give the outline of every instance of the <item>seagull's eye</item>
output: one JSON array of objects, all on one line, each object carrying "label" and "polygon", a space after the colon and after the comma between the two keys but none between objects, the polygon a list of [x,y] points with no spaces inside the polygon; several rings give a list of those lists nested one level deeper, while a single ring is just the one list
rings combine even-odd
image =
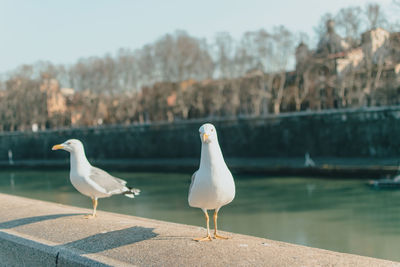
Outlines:
[{"label": "seagull's eye", "polygon": [[68,142],[65,144],[69,145],[72,143]]},{"label": "seagull's eye", "polygon": [[214,131],[212,128],[211,131]]}]

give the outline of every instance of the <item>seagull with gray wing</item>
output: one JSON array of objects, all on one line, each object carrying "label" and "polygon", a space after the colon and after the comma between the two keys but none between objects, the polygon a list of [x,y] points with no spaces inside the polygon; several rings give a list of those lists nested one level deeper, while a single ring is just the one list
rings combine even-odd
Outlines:
[{"label": "seagull with gray wing", "polygon": [[140,189],[131,188],[126,185],[127,182],[121,179],[115,177],[103,170],[93,166],[87,160],[82,142],[76,139],[70,139],[61,144],[55,145],[51,148],[54,150],[62,149],[70,153],[70,180],[72,184],[80,193],[89,197],[92,199],[93,207],[93,213],[84,217],[86,218],[92,218],[96,217],[96,211],[98,202],[98,198],[103,198],[118,194],[122,194],[130,198],[132,198],[140,193]]},{"label": "seagull with gray wing", "polygon": [[205,215],[207,228],[207,237],[193,239],[197,241],[210,241],[212,240],[209,229],[209,219],[208,210],[214,210],[214,238],[219,239],[227,239],[229,238],[218,235],[217,230],[217,223],[218,213],[221,207],[230,203],[235,198],[235,185],[233,177],[224,160],[218,141],[216,129],[212,124],[207,123],[201,126],[199,130],[200,138],[202,143],[201,150],[201,156],[199,169],[193,174],[189,190],[188,202],[191,207],[201,208]]}]

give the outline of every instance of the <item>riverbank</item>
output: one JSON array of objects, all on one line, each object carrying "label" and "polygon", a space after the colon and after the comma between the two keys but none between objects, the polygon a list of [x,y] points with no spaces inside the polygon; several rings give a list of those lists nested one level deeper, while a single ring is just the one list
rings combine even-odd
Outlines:
[{"label": "riverbank", "polygon": [[395,262],[307,247],[265,239],[231,233],[223,233],[233,238],[228,240],[215,240],[211,242],[201,243],[192,241],[192,237],[203,236],[205,229],[198,227],[160,221],[100,211],[98,219],[88,220],[83,218],[83,214],[88,214],[90,210],[2,194],[0,194],[0,256],[3,265],[12,266],[19,265],[40,266],[198,266],[225,266],[229,265],[242,266],[399,266]]},{"label": "riverbank", "polygon": [[84,144],[87,157],[98,160],[145,159],[156,159],[199,158],[201,142],[198,133],[199,127],[205,122],[212,122],[216,127],[221,148],[226,158],[274,158],[287,159],[300,158],[304,164],[304,155],[308,153],[314,158],[343,158],[347,159],[370,158],[378,161],[385,158],[400,158],[400,141],[398,137],[400,132],[400,106],[355,109],[327,110],[323,111],[287,113],[278,115],[270,115],[259,117],[244,117],[219,119],[213,118],[183,121],[126,125],[112,125],[93,127],[84,127],[48,130],[35,132],[0,132],[0,160],[8,160],[8,155],[12,156],[15,161],[22,160],[50,160],[57,159],[62,160],[66,158],[64,153],[51,151],[52,146],[71,138],[80,139]]},{"label": "riverbank", "polygon": [[[227,158],[226,162],[234,174],[274,176],[296,176],[319,177],[363,178],[377,178],[396,175],[398,171],[398,167],[399,159],[395,158],[334,158],[322,157],[314,158],[315,166],[311,167],[304,166],[305,161],[303,157],[299,158]],[[99,160],[90,160],[94,165],[110,171],[165,172],[176,172],[193,173],[198,167],[199,159],[195,158],[172,158],[168,159],[143,159]],[[14,161],[12,165],[7,161],[0,161],[0,168],[5,169],[37,169],[41,170],[46,169],[62,169],[69,170],[69,161],[67,156],[65,160],[22,160]]]}]

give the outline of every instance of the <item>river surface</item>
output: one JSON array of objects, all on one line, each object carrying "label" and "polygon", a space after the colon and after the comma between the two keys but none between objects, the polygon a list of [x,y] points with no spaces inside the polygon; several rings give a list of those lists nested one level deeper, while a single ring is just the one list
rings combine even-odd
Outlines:
[{"label": "river surface", "polygon": [[[237,194],[233,202],[221,209],[219,219],[219,228],[223,230],[331,250],[400,261],[400,190],[375,190],[365,186],[365,180],[301,178],[297,177],[265,177],[235,176]],[[129,185],[142,189],[141,195],[134,199],[118,196],[99,200],[99,209],[114,212],[174,222],[202,226],[206,224],[201,210],[188,207],[187,194],[190,182],[191,174],[159,173],[138,173],[112,172],[113,175],[126,179]],[[69,182],[69,173],[62,171],[0,171],[0,192],[82,207],[91,208],[91,199],[79,194]]]}]

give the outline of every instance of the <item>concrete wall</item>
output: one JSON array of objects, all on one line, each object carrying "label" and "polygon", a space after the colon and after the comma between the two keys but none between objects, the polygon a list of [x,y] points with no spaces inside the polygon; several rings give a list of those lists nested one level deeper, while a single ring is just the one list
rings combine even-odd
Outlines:
[{"label": "concrete wall", "polygon": [[[400,157],[400,107],[386,107],[355,110],[339,110],[316,112],[302,112],[256,118],[209,120],[216,125],[223,152],[226,157],[302,157],[306,151],[317,157]],[[0,134],[0,160],[7,160],[7,150],[12,148],[14,159],[65,159],[65,153],[51,151],[51,146],[71,138],[81,139],[84,143],[87,151],[87,156],[92,159],[153,158],[169,158],[198,157],[200,153],[200,140],[198,134],[198,129],[204,121],[199,120],[169,124],[165,123],[125,126],[112,126],[97,128],[84,128],[44,131],[45,132],[5,133]]]},{"label": "concrete wall", "polygon": [[[202,236],[206,233],[204,228],[107,212],[99,211],[97,219],[89,220],[82,218],[91,210],[4,194],[0,194],[0,254],[0,266],[24,266],[28,267],[57,266],[69,267],[98,266],[114,266],[118,267],[139,266],[298,266],[400,266],[396,262],[303,246],[261,238],[225,232],[221,231],[221,235],[228,236],[229,240],[213,240],[212,242],[200,243],[192,241],[194,237]],[[377,248],[378,244],[371,244],[371,249]]]}]

